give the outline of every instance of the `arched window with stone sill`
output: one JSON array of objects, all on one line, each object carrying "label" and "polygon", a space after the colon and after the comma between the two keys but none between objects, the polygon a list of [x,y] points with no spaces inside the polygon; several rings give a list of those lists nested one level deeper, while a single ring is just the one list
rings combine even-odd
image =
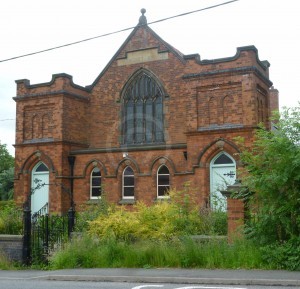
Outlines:
[{"label": "arched window with stone sill", "polygon": [[170,173],[168,168],[166,165],[162,165],[158,168],[157,175],[157,198],[159,199],[168,198],[169,196],[168,191],[169,193],[170,187]]},{"label": "arched window with stone sill", "polygon": [[134,173],[133,169],[129,166],[128,166],[123,170],[122,181],[122,199],[134,199],[135,182],[134,177]]},{"label": "arched window with stone sill", "polygon": [[99,168],[97,167],[95,167],[92,171],[90,177],[90,199],[96,199],[101,198],[102,189],[101,184],[102,186],[101,172]]}]

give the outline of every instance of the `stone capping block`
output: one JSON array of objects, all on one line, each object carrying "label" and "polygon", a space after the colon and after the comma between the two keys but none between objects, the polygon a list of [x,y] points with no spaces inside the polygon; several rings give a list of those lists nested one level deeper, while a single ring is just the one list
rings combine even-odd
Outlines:
[{"label": "stone capping block", "polygon": [[0,253],[4,254],[7,258],[13,261],[17,261],[22,262],[22,258],[23,240],[23,235],[8,235],[0,234]]}]

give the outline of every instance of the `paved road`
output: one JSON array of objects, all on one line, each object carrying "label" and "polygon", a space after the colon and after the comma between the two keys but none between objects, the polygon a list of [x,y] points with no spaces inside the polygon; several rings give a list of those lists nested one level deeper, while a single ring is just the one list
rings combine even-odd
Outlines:
[{"label": "paved road", "polygon": [[37,288],[50,289],[56,288],[63,289],[93,289],[97,288],[106,289],[158,289],[156,288],[165,289],[291,289],[298,288],[300,287],[274,286],[244,286],[218,285],[181,284],[143,284],[139,283],[117,282],[100,282],[80,281],[82,282],[74,281],[61,281],[41,280],[31,279],[23,280],[9,279],[11,280],[5,279],[7,280],[0,280],[0,288],[11,289],[33,289]]},{"label": "paved road", "polygon": [[[211,284],[219,287],[224,285],[243,288],[252,288],[244,286],[281,286],[285,288],[292,286],[300,289],[300,272],[279,271],[257,270],[215,270],[181,269],[72,269],[66,270],[46,271],[32,270],[8,271],[0,271],[0,283],[8,281],[27,284],[33,281],[71,281],[108,282],[123,282],[142,285],[151,284],[156,285],[175,284],[172,288],[179,288],[177,284],[186,284],[185,287],[190,287],[194,284],[203,285],[207,286]],[[164,289],[169,287],[160,287]]]}]

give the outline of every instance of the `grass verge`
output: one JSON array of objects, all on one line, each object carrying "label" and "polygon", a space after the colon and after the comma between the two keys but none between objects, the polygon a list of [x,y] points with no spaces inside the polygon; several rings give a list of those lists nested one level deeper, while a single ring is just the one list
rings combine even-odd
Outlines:
[{"label": "grass verge", "polygon": [[213,240],[201,242],[194,241],[190,238],[185,238],[169,241],[140,241],[132,243],[121,241],[117,241],[114,239],[102,241],[85,236],[84,237],[74,240],[66,246],[64,250],[56,252],[50,259],[50,269],[79,268],[159,268],[163,267],[178,268],[200,268],[213,269],[218,268],[235,269],[239,268],[250,269],[272,269],[272,265],[264,263],[260,252],[254,244],[246,240],[237,241],[229,245],[226,240]]}]

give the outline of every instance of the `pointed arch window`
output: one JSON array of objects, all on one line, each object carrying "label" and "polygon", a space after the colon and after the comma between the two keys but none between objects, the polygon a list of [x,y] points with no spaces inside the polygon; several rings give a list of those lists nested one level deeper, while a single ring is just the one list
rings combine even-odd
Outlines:
[{"label": "pointed arch window", "polygon": [[49,172],[49,170],[45,164],[41,162],[36,166],[34,171],[37,172]]},{"label": "pointed arch window", "polygon": [[124,169],[123,174],[122,195],[122,199],[134,199],[134,187],[135,183],[134,178],[134,173],[131,167],[128,166]]},{"label": "pointed arch window", "polygon": [[233,161],[227,154],[223,153],[221,154],[217,157],[213,163],[215,165],[220,165],[231,164],[235,163]]},{"label": "pointed arch window", "polygon": [[122,125],[123,144],[129,144],[160,143],[164,142],[163,117],[163,92],[161,87],[155,79],[145,72],[143,72],[138,74],[130,83],[125,90],[123,96]]},{"label": "pointed arch window", "polygon": [[92,171],[90,177],[90,198],[93,199],[100,198],[101,196],[102,189],[101,188],[101,181],[102,183],[101,176],[101,172],[99,168],[97,167],[95,167]]},{"label": "pointed arch window", "polygon": [[160,198],[164,198],[169,197],[168,194],[168,192],[170,188],[170,176],[169,169],[164,165],[163,165],[159,167],[157,174],[157,197]]}]

